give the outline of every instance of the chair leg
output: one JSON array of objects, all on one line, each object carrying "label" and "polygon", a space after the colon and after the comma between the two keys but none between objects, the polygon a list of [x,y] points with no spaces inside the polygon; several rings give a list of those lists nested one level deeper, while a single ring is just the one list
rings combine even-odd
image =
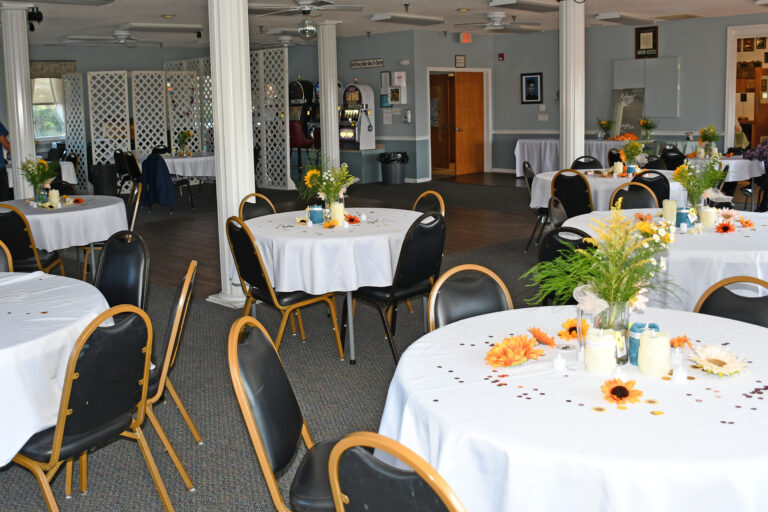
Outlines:
[{"label": "chair leg", "polygon": [[83,495],[87,494],[88,484],[87,456],[87,452],[83,452],[79,457],[79,466],[80,486],[80,490]]},{"label": "chair leg", "polygon": [[392,337],[386,318],[383,308],[378,304],[374,305],[379,313],[379,314],[384,327],[386,336],[396,365],[399,359]]},{"label": "chair leg", "polygon": [[343,361],[344,357],[344,353],[338,327],[337,315],[336,306],[333,297],[329,297],[326,301],[328,305],[331,318],[332,322],[332,327],[333,331],[336,341],[339,354],[339,358]]},{"label": "chair leg", "polygon": [[138,443],[143,456],[146,462],[155,485],[165,509],[168,512],[172,512],[174,509],[170,500],[168,493],[160,475],[154,459],[151,453],[149,446],[141,428],[137,426],[130,436],[135,439]]},{"label": "chair leg", "polygon": [[166,388],[174,401],[180,413],[184,419],[189,429],[198,445],[202,445],[203,443],[202,439],[194,423],[175,389],[168,378],[166,381]]},{"label": "chair leg", "polygon": [[191,189],[189,182],[187,182],[188,193],[190,205],[191,209],[194,209],[194,207]]},{"label": "chair leg", "polygon": [[546,218],[542,215],[539,215],[527,243],[525,248],[523,252],[527,253],[528,250],[540,226],[543,231],[543,226],[546,222]]},{"label": "chair leg", "polygon": [[395,303],[392,308],[391,311],[391,322],[390,326],[392,335],[396,335],[397,316],[398,310],[398,305],[399,304]]},{"label": "chair leg", "polygon": [[406,305],[409,311],[409,313],[413,314],[414,311],[409,299],[406,299]]},{"label": "chair leg", "polygon": [[73,466],[73,458],[66,459],[65,468],[65,499],[70,499],[72,494],[72,488]]},{"label": "chair leg", "polygon": [[190,477],[179,458],[177,453],[170,442],[154,412],[151,404],[147,404],[146,410],[146,414],[155,430],[163,445],[169,455],[186,486],[189,491],[194,491],[195,489]]},{"label": "chair leg", "polygon": [[294,315],[296,318],[298,323],[300,336],[301,336],[302,342],[306,342],[306,339],[305,332],[301,315],[299,308],[294,311]]},{"label": "chair leg", "polygon": [[251,307],[255,301],[256,300],[249,296],[246,299],[243,310],[242,311],[241,316],[248,316]]},{"label": "chair leg", "polygon": [[89,258],[90,248],[89,246],[85,248],[84,253],[83,273],[82,280],[85,281],[87,280],[88,260]]},{"label": "chair leg", "polygon": [[32,472],[36,479],[41,490],[49,512],[59,512],[59,509],[54,497],[47,475],[39,465],[33,461],[23,456],[17,455],[13,460],[13,461]]},{"label": "chair leg", "polygon": [[348,327],[347,322],[347,309],[348,305],[347,303],[346,294],[344,294],[344,298],[342,302],[342,308],[341,319],[340,323],[341,327],[340,337],[343,344],[346,344],[346,332]]},{"label": "chair leg", "polygon": [[290,311],[283,311],[280,325],[274,342],[275,344],[275,351],[279,350],[279,347],[281,343],[284,332],[285,331],[288,319],[291,313]]},{"label": "chair leg", "polygon": [[291,313],[291,315],[289,315],[290,320],[290,324],[292,335],[294,335],[295,337],[296,331],[296,325],[294,315],[294,313]]}]

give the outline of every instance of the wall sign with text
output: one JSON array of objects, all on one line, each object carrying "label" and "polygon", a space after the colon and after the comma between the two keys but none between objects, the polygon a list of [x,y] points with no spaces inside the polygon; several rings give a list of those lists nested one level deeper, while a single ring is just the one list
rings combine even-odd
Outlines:
[{"label": "wall sign with text", "polygon": [[358,59],[350,61],[350,69],[370,68],[375,67],[384,67],[384,58],[371,58],[369,59]]},{"label": "wall sign with text", "polygon": [[635,29],[635,59],[646,58],[656,58],[659,56],[658,45],[658,26],[652,26],[648,27],[640,27]]}]

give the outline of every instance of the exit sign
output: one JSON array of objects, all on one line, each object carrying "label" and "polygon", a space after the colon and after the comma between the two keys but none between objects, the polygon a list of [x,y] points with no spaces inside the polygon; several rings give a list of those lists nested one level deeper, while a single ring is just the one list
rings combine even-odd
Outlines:
[{"label": "exit sign", "polygon": [[460,38],[460,43],[468,44],[472,42],[472,34],[468,32],[461,32],[460,35],[459,40]]}]

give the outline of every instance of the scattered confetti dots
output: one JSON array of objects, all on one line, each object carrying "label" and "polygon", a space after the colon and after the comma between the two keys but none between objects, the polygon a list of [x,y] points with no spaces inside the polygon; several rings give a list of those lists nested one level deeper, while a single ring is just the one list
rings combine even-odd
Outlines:
[{"label": "scattered confetti dots", "polygon": [[667,381],[671,380],[671,377],[667,376],[663,376],[662,378],[661,376],[662,380],[666,380]]},{"label": "scattered confetti dots", "polygon": [[696,399],[696,402],[701,402],[704,400],[700,399]]},{"label": "scattered confetti dots", "polygon": [[665,414],[664,413],[664,412],[659,410],[655,410],[650,412],[652,415],[656,415],[656,416]]},{"label": "scattered confetti dots", "polygon": [[436,399],[433,399],[433,402],[437,402],[440,400]]},{"label": "scattered confetti dots", "polygon": [[496,385],[500,387],[503,386],[507,386],[507,383],[505,383],[501,382],[503,383],[499,383]]},{"label": "scattered confetti dots", "polygon": [[597,406],[595,407],[593,407],[592,410],[596,412],[605,412],[605,408]]},{"label": "scattered confetti dots", "polygon": [[645,400],[645,403],[650,404],[654,404],[658,403],[657,400],[653,399],[649,399]]},{"label": "scattered confetti dots", "polygon": [[691,376],[687,376],[687,380],[695,380],[695,377]]},{"label": "scattered confetti dots", "polygon": [[48,311],[43,311],[39,314],[44,314],[42,315],[48,314]]}]

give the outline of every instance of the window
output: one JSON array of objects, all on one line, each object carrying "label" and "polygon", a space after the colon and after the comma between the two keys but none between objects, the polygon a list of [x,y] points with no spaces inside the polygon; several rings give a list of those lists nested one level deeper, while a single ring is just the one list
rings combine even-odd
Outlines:
[{"label": "window", "polygon": [[61,79],[55,78],[37,78],[32,80],[32,94],[34,134],[36,139],[64,138],[66,133],[63,100],[63,84]]}]

